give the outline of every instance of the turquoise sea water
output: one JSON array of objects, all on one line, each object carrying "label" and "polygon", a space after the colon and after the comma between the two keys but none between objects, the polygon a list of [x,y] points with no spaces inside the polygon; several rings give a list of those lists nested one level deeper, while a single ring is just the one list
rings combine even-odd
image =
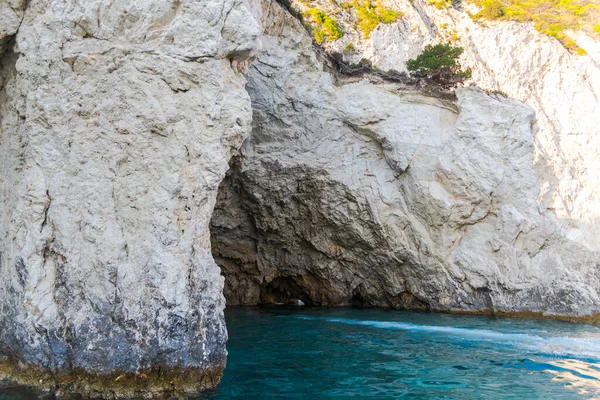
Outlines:
[{"label": "turquoise sea water", "polygon": [[277,398],[302,399],[345,399],[349,398],[400,399],[579,399],[600,398],[600,327],[537,319],[497,318],[364,309],[256,308],[227,309],[227,321],[230,334],[228,366],[221,384],[210,399],[254,399]]},{"label": "turquoise sea water", "polygon": [[[230,334],[228,365],[219,389],[204,395],[199,399],[341,399],[360,398],[385,399],[600,399],[600,327],[547,320],[480,317],[384,310],[296,308],[274,307],[270,308],[231,308],[225,311]],[[0,400],[21,400],[38,398],[33,392],[0,386]]]}]

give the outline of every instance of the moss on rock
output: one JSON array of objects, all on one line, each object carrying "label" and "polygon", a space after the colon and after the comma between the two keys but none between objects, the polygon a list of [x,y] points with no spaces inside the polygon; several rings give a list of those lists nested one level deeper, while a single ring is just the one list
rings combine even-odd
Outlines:
[{"label": "moss on rock", "polygon": [[0,359],[0,379],[8,380],[37,389],[46,390],[54,393],[59,397],[82,396],[86,398],[119,399],[138,397],[144,397],[169,396],[196,393],[216,387],[223,375],[224,366],[212,366],[206,369],[185,367],[178,367],[156,366],[134,372],[115,372],[108,374],[97,374],[82,370],[56,371],[29,364],[23,363],[11,358]]}]

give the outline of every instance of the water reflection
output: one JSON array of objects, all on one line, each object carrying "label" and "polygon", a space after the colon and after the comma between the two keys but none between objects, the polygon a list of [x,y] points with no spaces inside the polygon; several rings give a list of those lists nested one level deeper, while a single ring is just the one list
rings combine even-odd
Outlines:
[{"label": "water reflection", "polygon": [[288,399],[333,398],[498,399],[579,399],[600,398],[600,327],[536,319],[513,319],[377,310],[362,310],[280,309],[229,309],[228,322],[230,337],[228,345],[230,356],[223,382],[211,399],[249,398],[284,398]]},{"label": "water reflection", "polygon": [[[570,399],[600,399],[600,327],[545,320],[478,317],[382,310],[255,308],[227,309],[229,358],[224,378],[217,390],[203,395],[199,399],[322,399],[372,398],[377,399],[501,399],[505,400]],[[4,388],[0,387],[0,400],[33,399],[21,388]]]},{"label": "water reflection", "polygon": [[554,367],[545,370],[555,375],[553,380],[563,382],[568,387],[572,387],[579,394],[583,396],[595,396],[592,398],[600,398],[600,364],[596,363],[590,363],[578,360],[568,359],[563,360],[549,361],[548,364]]}]

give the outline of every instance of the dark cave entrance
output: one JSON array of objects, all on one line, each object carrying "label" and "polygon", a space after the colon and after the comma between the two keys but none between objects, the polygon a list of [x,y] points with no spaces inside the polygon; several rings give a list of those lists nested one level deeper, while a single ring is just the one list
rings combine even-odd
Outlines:
[{"label": "dark cave entrance", "polygon": [[252,213],[252,206],[248,204],[251,197],[245,190],[242,177],[234,157],[231,167],[219,188],[217,200],[210,225],[212,254],[215,261],[219,266],[225,279],[224,293],[228,306],[245,305],[321,305],[309,293],[307,287],[310,283],[302,276],[286,276],[273,267],[269,267],[270,263],[263,259],[265,247],[271,246],[269,253],[281,254],[283,258],[288,256],[283,248],[277,251],[271,250],[282,246],[277,240],[270,241],[264,239],[264,232],[258,232],[255,219]]},{"label": "dark cave entrance", "polygon": [[[240,172],[239,159],[233,158],[229,171],[220,186],[210,226],[212,255],[225,279],[224,294],[228,306],[253,305],[281,305],[342,306],[360,308],[376,307],[409,310],[430,310],[427,300],[401,286],[389,288],[383,283],[392,280],[404,281],[402,276],[387,278],[378,273],[370,274],[369,270],[379,265],[382,271],[396,271],[400,274],[414,262],[406,255],[399,264],[398,257],[386,257],[385,241],[379,240],[381,234],[366,221],[361,226],[362,232],[369,232],[371,243],[357,233],[336,225],[327,225],[330,221],[325,218],[314,220],[315,215],[325,215],[335,211],[322,209],[325,198],[337,207],[347,204],[356,204],[356,199],[343,188],[334,188],[335,198],[321,189],[321,181],[315,178],[316,174],[301,174],[296,171],[280,171],[271,169],[268,176]],[[353,258],[344,258],[344,252],[352,252]],[[355,219],[367,218],[363,215],[351,215]],[[291,180],[280,183],[281,176]],[[380,247],[383,251],[370,258]],[[301,198],[295,204],[293,197]],[[312,234],[318,239],[311,241]],[[356,276],[365,277],[357,281]]]}]

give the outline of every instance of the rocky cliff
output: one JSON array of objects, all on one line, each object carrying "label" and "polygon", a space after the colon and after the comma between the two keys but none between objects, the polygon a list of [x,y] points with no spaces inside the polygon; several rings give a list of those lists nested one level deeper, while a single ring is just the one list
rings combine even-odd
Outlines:
[{"label": "rocky cliff", "polygon": [[538,312],[546,315],[589,316],[599,311],[600,253],[571,238],[558,213],[544,206],[535,146],[538,130],[534,109],[519,102],[475,88],[458,88],[455,102],[400,90],[395,84],[339,79],[324,70],[302,25],[274,2],[265,2],[263,50],[249,72],[248,86],[254,109],[253,130],[222,187],[213,219],[213,251],[226,276],[225,294],[231,304],[277,303],[297,299],[315,305],[350,305],[457,310],[487,310],[513,312]]},{"label": "rocky cliff", "polygon": [[[570,236],[592,249],[600,248],[600,178],[597,173],[600,167],[600,67],[600,41],[583,32],[568,32],[577,44],[582,55],[566,48],[557,40],[536,30],[533,23],[475,20],[471,17],[477,10],[470,1],[437,2],[430,0],[383,0],[377,3],[400,13],[401,17],[393,24],[380,23],[366,38],[359,28],[355,10],[342,7],[343,1],[333,2],[318,0],[309,1],[293,0],[291,6],[301,11],[311,7],[319,7],[338,21],[345,33],[339,40],[327,40],[322,44],[328,52],[341,54],[348,63],[356,63],[363,58],[372,61],[375,66],[383,70],[406,71],[406,61],[417,56],[427,44],[450,41],[463,48],[462,64],[473,71],[472,82],[489,91],[500,91],[531,106],[535,111],[539,130],[534,139],[535,164],[540,194],[540,206],[555,213]],[[443,7],[436,7],[435,3],[444,3]]]},{"label": "rocky cliff", "polygon": [[[474,80],[487,89],[500,89],[530,105],[473,87],[458,88],[454,97],[387,81],[378,73],[349,78],[332,72],[303,25],[275,1],[211,0],[80,2],[0,0],[0,375],[57,391],[103,397],[143,396],[199,390],[216,385],[226,362],[223,290],[229,304],[276,303],[299,299],[309,304],[480,311],[534,312],[551,316],[595,318],[600,306],[598,238],[597,116],[598,104],[596,41],[585,45],[589,55],[578,58],[525,25],[512,23],[477,24],[455,10],[438,11],[417,2],[387,4],[404,9],[404,17],[393,24],[379,26],[345,58],[369,57],[378,67],[403,70],[405,60],[417,54],[424,45],[445,38],[440,25],[456,24],[470,44],[464,58],[474,69]],[[324,46],[327,51],[346,45],[347,38]],[[520,48],[531,62],[513,55]],[[512,36],[530,40],[526,47]]]},{"label": "rocky cliff", "polygon": [[216,385],[226,363],[223,280],[210,252],[209,223],[218,188],[232,156],[250,131],[251,106],[241,71],[259,43],[261,29],[250,4],[243,1],[158,1],[74,2],[33,0],[26,2],[1,1],[2,87],[0,98],[0,371],[19,380],[56,390],[108,397],[199,389]]}]

